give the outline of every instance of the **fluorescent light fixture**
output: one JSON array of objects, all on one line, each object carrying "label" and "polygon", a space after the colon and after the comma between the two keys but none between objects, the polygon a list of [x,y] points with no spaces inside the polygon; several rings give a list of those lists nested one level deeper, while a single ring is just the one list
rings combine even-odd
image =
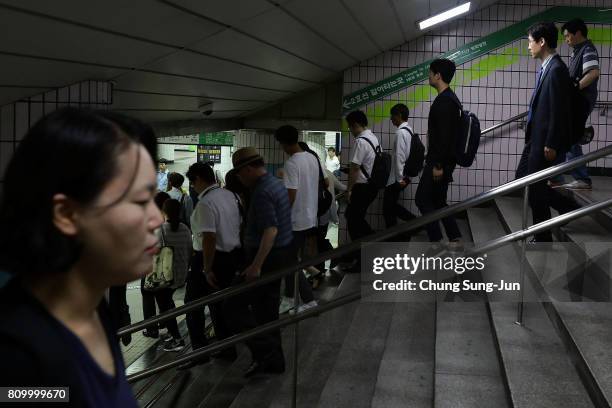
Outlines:
[{"label": "fluorescent light fixture", "polygon": [[418,23],[420,30],[423,30],[459,15],[467,13],[470,9],[471,2],[468,2],[451,9],[428,18]]}]

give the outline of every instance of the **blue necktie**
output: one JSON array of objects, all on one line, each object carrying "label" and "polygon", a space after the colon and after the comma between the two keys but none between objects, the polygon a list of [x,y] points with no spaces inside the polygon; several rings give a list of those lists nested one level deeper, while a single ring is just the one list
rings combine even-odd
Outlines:
[{"label": "blue necktie", "polygon": [[540,68],[537,73],[536,82],[535,88],[534,89],[530,100],[530,104],[527,118],[527,122],[529,123],[531,119],[532,113],[532,108],[533,100],[535,96],[535,94],[539,86],[540,82],[542,76],[543,68]]}]

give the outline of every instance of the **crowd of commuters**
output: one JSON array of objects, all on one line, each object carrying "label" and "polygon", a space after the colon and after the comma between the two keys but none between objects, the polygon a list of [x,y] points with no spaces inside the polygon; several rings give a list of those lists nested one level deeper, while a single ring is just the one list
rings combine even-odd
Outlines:
[{"label": "crowd of commuters", "polygon": [[[190,189],[184,187],[185,176],[167,170],[167,160],[160,159],[155,174],[156,139],[149,125],[115,113],[64,108],[48,115],[33,126],[18,147],[6,171],[3,199],[0,209],[0,266],[14,276],[0,292],[0,358],[10,370],[2,370],[0,382],[4,385],[70,386],[70,399],[86,406],[137,406],[125,379],[123,362],[115,333],[118,327],[130,322],[125,297],[126,283],[141,279],[144,319],[174,308],[174,292],[185,285],[185,303],[237,284],[252,281],[332,247],[327,238],[329,222],[339,222],[335,192],[347,191],[346,224],[352,241],[374,233],[365,216],[382,188],[385,227],[417,217],[397,202],[402,192],[411,182],[404,169],[412,153],[414,138],[407,105],[397,104],[390,109],[391,122],[398,128],[392,141],[390,170],[383,188],[371,182],[380,145],[363,112],[354,110],[345,117],[354,139],[346,186],[338,180],[340,163],[334,148],[329,148],[325,162],[299,138],[296,127],[282,125],[274,135],[287,157],[280,180],[269,172],[262,155],[253,147],[240,148],[232,156],[233,167],[223,183],[209,163],[194,163],[186,173]],[[524,149],[516,175],[521,177],[582,154],[574,133],[581,132],[595,102],[599,67],[596,53],[583,22],[574,19],[563,26],[562,33],[573,50],[569,69],[556,52],[558,32],[553,23],[538,23],[528,30],[531,56],[542,61],[529,105]],[[423,215],[447,206],[447,193],[456,165],[454,149],[462,105],[450,86],[456,66],[449,59],[436,59],[429,66],[429,84],[438,92],[429,111],[427,149],[414,201]],[[317,306],[313,290],[321,283],[325,264],[286,276],[283,285],[279,279],[208,306],[217,341],[280,318],[278,313],[300,303],[296,313]],[[279,329],[246,340],[253,360],[245,375],[283,372],[286,368]],[[550,218],[550,206],[567,213],[578,205],[554,189],[559,179],[532,184],[529,195],[535,224]],[[173,248],[172,283],[152,291],[144,285],[160,245]],[[186,347],[175,318],[144,330],[144,336],[158,338],[161,326],[167,330],[162,346],[165,351],[178,351]],[[187,312],[186,323],[193,350],[209,345],[204,309]],[[453,216],[442,219],[451,250],[461,247],[461,234]],[[425,226],[431,243],[442,246],[443,235],[438,221]],[[585,169],[578,169],[569,188],[589,188],[591,182]],[[236,348],[226,348],[212,357],[236,360]],[[207,356],[184,364],[183,369],[211,361]],[[549,231],[535,235],[536,242],[552,240]],[[326,192],[333,198],[325,205]]]}]

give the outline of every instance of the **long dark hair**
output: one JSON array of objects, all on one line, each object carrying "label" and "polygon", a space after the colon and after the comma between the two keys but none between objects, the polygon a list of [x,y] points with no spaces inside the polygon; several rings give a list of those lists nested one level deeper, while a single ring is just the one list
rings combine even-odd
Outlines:
[{"label": "long dark hair", "polygon": [[[83,206],[91,205],[110,181],[117,175],[117,156],[133,144],[144,146],[152,158],[156,157],[157,144],[152,129],[141,121],[112,112],[88,110],[73,108],[62,108],[40,119],[27,133],[15,152],[6,170],[0,209],[0,267],[12,273],[21,274],[59,273],[68,270],[80,257],[82,245],[76,240],[61,233],[53,223],[53,196],[62,193]],[[134,172],[129,187],[113,205],[121,201],[128,192],[136,176]]]},{"label": "long dark hair", "polygon": [[171,230],[174,232],[178,230],[180,223],[180,216],[181,204],[178,200],[174,199],[169,199],[164,202],[163,207],[163,212],[167,215],[167,220],[170,224]]}]

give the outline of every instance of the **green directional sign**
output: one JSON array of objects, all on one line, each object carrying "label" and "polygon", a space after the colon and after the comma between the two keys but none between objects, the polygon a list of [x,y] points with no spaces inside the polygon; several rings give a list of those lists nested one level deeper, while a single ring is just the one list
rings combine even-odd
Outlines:
[{"label": "green directional sign", "polygon": [[207,133],[203,132],[199,134],[199,144],[202,145],[229,146],[233,146],[234,138],[234,134],[230,132],[219,132]]},{"label": "green directional sign", "polygon": [[[452,60],[458,65],[468,62],[516,40],[525,37],[527,29],[537,21],[553,21],[558,22],[567,21],[573,18],[579,17],[589,23],[604,23],[612,24],[612,8],[574,7],[559,6],[551,8],[515,24],[451,51],[442,54],[439,58],[447,58]],[[345,113],[420,82],[427,78],[431,60],[429,60],[350,94],[343,97],[343,109]]]}]

